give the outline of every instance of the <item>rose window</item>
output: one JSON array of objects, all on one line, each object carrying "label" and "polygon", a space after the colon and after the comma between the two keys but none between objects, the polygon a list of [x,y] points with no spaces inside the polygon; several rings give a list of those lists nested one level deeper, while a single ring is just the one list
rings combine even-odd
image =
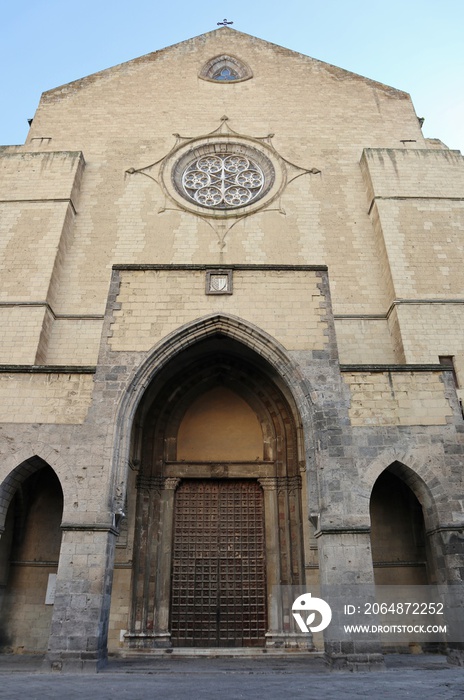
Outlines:
[{"label": "rose window", "polygon": [[182,175],[182,186],[185,194],[199,205],[211,208],[225,209],[244,206],[256,200],[262,192],[265,184],[265,176],[260,166],[250,158],[237,153],[221,154],[212,153],[201,156],[189,164]]}]

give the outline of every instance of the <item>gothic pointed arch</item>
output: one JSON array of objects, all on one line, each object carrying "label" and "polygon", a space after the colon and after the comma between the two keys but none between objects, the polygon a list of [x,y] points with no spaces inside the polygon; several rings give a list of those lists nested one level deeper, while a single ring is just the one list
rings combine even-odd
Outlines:
[{"label": "gothic pointed arch", "polygon": [[7,512],[14,495],[25,481],[33,474],[46,467],[50,468],[54,473],[62,488],[61,481],[54,466],[47,460],[36,454],[26,457],[23,453],[24,458],[12,468],[4,479],[0,484],[0,533],[3,531]]},{"label": "gothic pointed arch", "polygon": [[[113,475],[112,494],[114,511],[124,508],[127,475],[131,457],[132,428],[135,416],[141,402],[154,380],[180,353],[193,348],[203,341],[215,338],[223,338],[234,342],[261,361],[274,372],[274,378],[290,405],[295,416],[305,415],[309,425],[312,423],[313,406],[311,399],[312,391],[307,381],[281,344],[260,328],[238,317],[228,314],[210,314],[182,326],[155,345],[144,361],[134,372],[128,383],[120,404],[116,424],[116,435],[113,462]],[[306,445],[306,458],[311,457],[314,446]],[[301,451],[304,437],[300,436],[299,444]],[[301,420],[297,418],[298,430],[301,431]],[[305,457],[302,451],[299,458],[304,463]]]},{"label": "gothic pointed arch", "polygon": [[201,79],[213,82],[234,83],[245,81],[253,77],[251,69],[245,62],[233,56],[226,54],[221,54],[214,57],[204,64],[199,74]]},{"label": "gothic pointed arch", "polygon": [[[303,524],[307,517],[303,478],[306,466],[304,454],[302,423],[295,395],[298,375],[283,348],[258,329],[234,317],[216,314],[190,323],[157,347],[138,371],[140,386],[132,384],[132,392],[139,392],[138,400],[131,401],[131,444],[129,456],[131,471],[128,481],[129,535],[134,554],[131,575],[130,628],[124,637],[130,649],[157,646],[194,646],[204,644],[258,646],[282,644],[289,631],[285,626],[283,609],[267,596],[278,586],[304,585],[305,577],[305,537]],[[253,618],[251,609],[256,610],[256,625],[242,629],[236,620]],[[222,601],[219,617],[212,613],[218,599]],[[210,587],[219,574],[217,590]],[[235,602],[223,603],[229,593]],[[186,595],[188,612],[182,612]]]},{"label": "gothic pointed arch", "polygon": [[432,530],[449,521],[449,498],[438,469],[441,456],[438,450],[436,454],[429,450],[425,456],[421,449],[410,448],[406,450],[395,448],[390,448],[378,455],[363,471],[363,482],[365,486],[366,499],[362,499],[364,504],[368,503],[372,490],[377,479],[386,469],[400,478],[413,492],[422,506],[427,529]]}]

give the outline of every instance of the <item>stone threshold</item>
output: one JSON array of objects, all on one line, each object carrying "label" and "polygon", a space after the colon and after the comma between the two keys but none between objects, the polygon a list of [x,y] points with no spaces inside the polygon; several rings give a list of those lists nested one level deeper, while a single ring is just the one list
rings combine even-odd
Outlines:
[{"label": "stone threshold", "polygon": [[325,658],[324,651],[309,651],[304,649],[290,648],[274,649],[255,647],[257,648],[238,648],[216,647],[211,648],[203,647],[180,647],[178,648],[163,648],[147,650],[148,649],[134,650],[122,650],[119,652],[111,652],[108,656],[109,660],[114,660],[114,661],[127,659],[133,660],[138,659],[148,660],[153,657],[187,658],[190,657],[243,657],[250,658],[274,657],[286,658],[291,657]]}]

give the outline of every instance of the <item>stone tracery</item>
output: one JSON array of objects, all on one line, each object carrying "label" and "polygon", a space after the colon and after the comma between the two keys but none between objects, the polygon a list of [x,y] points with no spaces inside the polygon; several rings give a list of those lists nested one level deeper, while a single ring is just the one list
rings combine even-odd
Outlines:
[{"label": "stone tracery", "polygon": [[217,208],[231,208],[244,205],[258,198],[263,189],[265,180],[263,172],[256,162],[240,154],[233,153],[225,155],[213,154],[200,157],[188,165],[183,174],[182,179],[183,190],[189,197],[202,206]]}]

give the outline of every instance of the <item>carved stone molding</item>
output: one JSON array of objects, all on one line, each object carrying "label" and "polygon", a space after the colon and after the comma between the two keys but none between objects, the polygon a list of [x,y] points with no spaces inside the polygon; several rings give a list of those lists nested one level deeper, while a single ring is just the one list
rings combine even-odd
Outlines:
[{"label": "carved stone molding", "polygon": [[299,475],[288,477],[264,477],[257,479],[264,491],[276,490],[280,493],[292,493],[301,489],[301,476]]},{"label": "carved stone molding", "polygon": [[152,491],[156,493],[160,494],[164,487],[164,483],[165,479],[163,477],[153,476],[146,476],[139,474],[137,478],[137,490],[145,490]]},{"label": "carved stone molding", "polygon": [[278,479],[275,477],[263,477],[258,479],[258,482],[265,492],[266,491],[277,491],[278,489]]},{"label": "carved stone molding", "polygon": [[301,476],[299,475],[288,477],[278,477],[278,488],[279,492],[286,492],[290,494],[295,492],[301,490]]}]

